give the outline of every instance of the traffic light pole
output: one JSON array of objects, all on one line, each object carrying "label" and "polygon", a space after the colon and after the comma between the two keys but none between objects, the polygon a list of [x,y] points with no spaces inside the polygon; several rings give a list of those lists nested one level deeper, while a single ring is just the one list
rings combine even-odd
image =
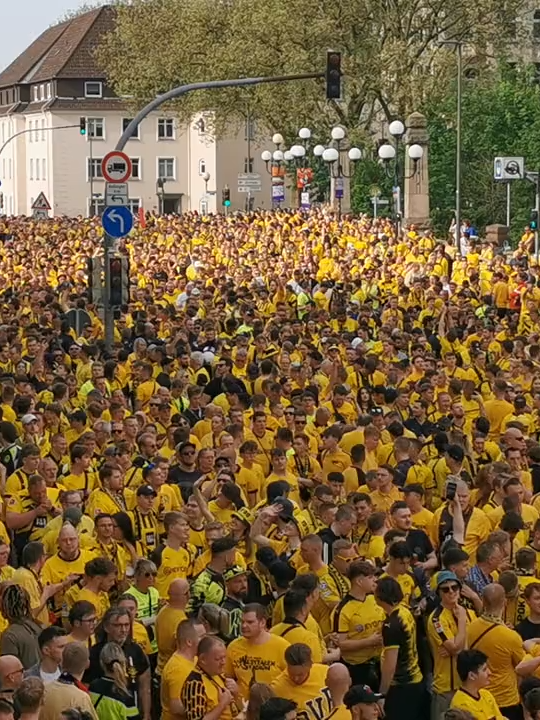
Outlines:
[{"label": "traffic light pole", "polygon": [[525,179],[535,185],[535,206],[534,210],[535,212],[534,229],[531,220],[531,227],[534,231],[534,252],[537,265],[538,265],[540,253],[540,240],[538,222],[538,218],[540,214],[540,170],[537,172],[533,172],[525,170]]},{"label": "traffic light pole", "polygon": [[110,266],[111,252],[113,248],[114,240],[110,235],[104,233],[103,243],[104,251],[104,282],[103,303],[104,315],[105,337],[105,348],[110,352],[114,345],[114,309],[111,303],[111,277]]},{"label": "traffic light pole", "polygon": [[[140,110],[127,126],[117,143],[116,150],[122,152],[128,141],[143,120],[151,113],[169,101],[198,90],[219,89],[223,88],[251,86],[264,84],[288,82],[302,80],[329,78],[325,72],[313,72],[300,74],[227,80],[220,80],[188,84],[177,87],[157,97]],[[105,337],[106,348],[110,351],[113,347],[114,335],[114,312],[110,302],[110,265],[109,261],[112,244],[112,239],[105,234],[103,243],[105,263],[105,282],[103,303],[104,307]],[[331,76],[334,83],[337,78]]]},{"label": "traffic light pole", "polygon": [[[0,156],[3,151],[10,142],[20,136],[29,133],[35,132],[37,130],[34,128],[27,128],[14,134],[7,139],[0,147]],[[77,124],[69,124],[71,125],[55,126],[51,127],[39,128],[40,131],[52,131],[62,129],[77,128],[81,127]]]},{"label": "traffic light pole", "polygon": [[324,78],[326,74],[322,72],[314,72],[301,74],[227,80],[220,80],[188,84],[177,87],[157,97],[145,106],[130,122],[121,136],[116,146],[116,151],[122,151],[133,133],[137,130],[140,123],[151,113],[165,103],[194,91],[201,90],[249,86],[264,84],[288,82],[292,81]]}]

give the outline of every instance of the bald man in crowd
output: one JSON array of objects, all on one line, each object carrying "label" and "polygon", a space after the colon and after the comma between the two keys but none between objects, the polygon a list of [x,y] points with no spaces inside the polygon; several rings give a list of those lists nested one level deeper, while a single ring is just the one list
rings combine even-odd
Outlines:
[{"label": "bald man in crowd", "polygon": [[20,660],[15,655],[5,655],[0,657],[0,698],[12,702],[14,692],[20,685],[23,679],[24,668]]},{"label": "bald man in crowd", "polygon": [[176,631],[180,622],[186,619],[186,614],[185,609],[190,597],[190,589],[189,582],[183,578],[179,578],[172,581],[169,587],[167,604],[159,611],[156,621],[155,628],[156,639],[158,647],[158,656],[157,673],[160,675],[166,663],[176,650]]},{"label": "bald man in crowd", "polygon": [[504,622],[504,611],[506,599],[504,588],[499,583],[494,583],[485,587],[483,593],[484,613],[470,624],[467,631],[467,644],[469,649],[475,649],[484,653],[488,659],[488,664],[491,674],[488,689],[494,697],[500,709],[503,716],[510,720],[519,720],[523,717],[518,690],[518,678],[515,671],[516,666],[522,661],[525,655],[521,638],[516,631],[506,626]]}]

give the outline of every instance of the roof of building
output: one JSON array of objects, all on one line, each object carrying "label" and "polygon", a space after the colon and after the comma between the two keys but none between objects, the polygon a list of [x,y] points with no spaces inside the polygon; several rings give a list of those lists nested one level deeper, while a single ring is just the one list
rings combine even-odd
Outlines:
[{"label": "roof of building", "polygon": [[114,11],[112,7],[104,5],[47,29],[17,58],[0,74],[0,88],[20,84],[38,83],[63,78],[104,79],[104,72],[98,65],[95,55],[95,49],[101,36],[114,27]]}]

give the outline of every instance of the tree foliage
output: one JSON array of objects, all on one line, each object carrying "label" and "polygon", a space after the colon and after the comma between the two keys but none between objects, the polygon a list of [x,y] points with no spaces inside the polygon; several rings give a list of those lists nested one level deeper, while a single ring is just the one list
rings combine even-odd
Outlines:
[{"label": "tree foliage", "polygon": [[525,0],[375,0],[195,0],[119,0],[117,26],[99,51],[102,62],[118,93],[132,97],[138,107],[163,92],[181,84],[206,80],[313,72],[323,72],[328,48],[343,52],[344,98],[341,102],[325,101],[323,80],[266,85],[256,88],[195,93],[177,103],[175,110],[186,120],[195,110],[214,110],[217,124],[241,117],[248,107],[261,126],[293,136],[304,123],[326,137],[329,127],[340,122],[357,138],[370,136],[376,116],[404,116],[428,102],[442,98],[455,69],[451,49],[439,45],[438,40],[472,38],[479,63],[503,41],[511,19],[521,8]]},{"label": "tree foliage", "polygon": [[[540,170],[540,88],[529,69],[522,66],[515,69],[501,67],[481,79],[465,83],[463,90],[462,139],[462,214],[480,228],[494,222],[506,223],[506,188],[504,183],[493,181],[493,164],[495,156],[524,156],[528,170]],[[430,193],[432,217],[440,229],[449,227],[455,205],[456,107],[455,92],[450,92],[442,102],[427,104],[426,109],[430,139]],[[513,181],[511,185],[513,237],[518,237],[529,216],[530,209],[534,204],[534,186],[526,181]]]}]

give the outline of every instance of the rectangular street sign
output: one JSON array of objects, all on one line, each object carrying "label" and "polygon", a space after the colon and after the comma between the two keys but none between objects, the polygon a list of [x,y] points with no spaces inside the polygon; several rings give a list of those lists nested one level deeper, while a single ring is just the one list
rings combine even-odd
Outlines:
[{"label": "rectangular street sign", "polygon": [[105,188],[105,203],[107,207],[114,206],[124,206],[128,204],[129,193],[128,188],[128,183],[106,183]]},{"label": "rectangular street sign", "polygon": [[261,175],[257,173],[239,173],[238,176],[238,180],[244,180],[248,179],[255,180],[259,180],[260,182],[261,176]]},{"label": "rectangular street sign", "polygon": [[261,192],[262,190],[262,186],[258,185],[260,186],[238,186],[236,190],[240,193],[250,193]]},{"label": "rectangular street sign", "polygon": [[262,185],[262,181],[259,179],[241,179],[239,178],[237,182],[238,186],[242,186],[259,187]]}]

